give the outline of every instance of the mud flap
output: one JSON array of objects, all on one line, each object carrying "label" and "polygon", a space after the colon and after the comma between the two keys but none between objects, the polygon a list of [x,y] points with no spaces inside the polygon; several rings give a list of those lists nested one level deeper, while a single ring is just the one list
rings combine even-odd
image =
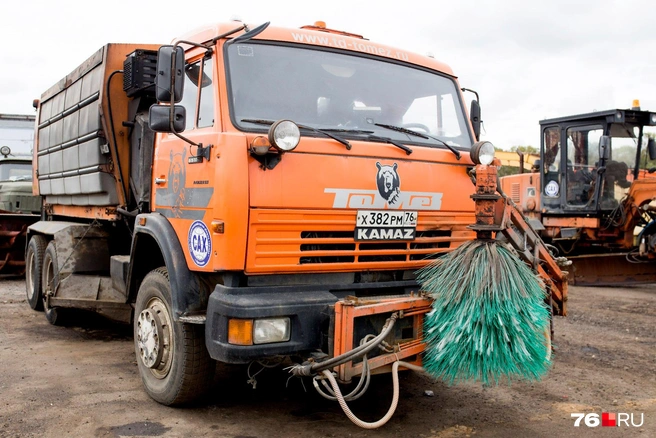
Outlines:
[{"label": "mud flap", "polygon": [[[396,297],[374,297],[366,298],[348,297],[335,303],[334,324],[334,356],[338,356],[359,346],[361,339],[368,335],[375,335],[379,333],[387,318],[394,312],[399,312],[400,316],[392,331],[385,340],[388,347],[388,351],[377,349],[368,354],[368,364],[372,374],[390,372],[392,363],[400,359],[421,367],[421,354],[424,350],[425,346],[423,342],[423,325],[424,315],[431,310],[431,299],[421,296],[398,296]],[[338,381],[349,382],[352,378],[361,374],[363,365],[362,361],[358,359],[336,367]]]}]

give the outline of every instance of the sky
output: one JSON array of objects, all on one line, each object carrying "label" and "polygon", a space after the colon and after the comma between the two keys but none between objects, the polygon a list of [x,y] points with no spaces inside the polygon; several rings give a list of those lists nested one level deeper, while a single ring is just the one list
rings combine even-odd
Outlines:
[{"label": "sky", "polygon": [[253,26],[270,20],[272,25],[295,28],[322,20],[331,28],[359,34],[370,40],[420,54],[429,54],[453,68],[461,86],[476,90],[480,97],[483,125],[482,138],[504,149],[520,145],[540,146],[539,120],[615,108],[630,108],[634,99],[639,99],[643,110],[656,111],[656,8],[649,0],[569,0],[531,1],[527,0],[461,1],[426,0],[406,2],[342,0],[325,1],[197,0],[193,2],[162,0],[157,1],[113,0],[106,2],[68,0],[23,0],[11,2],[11,9],[4,7],[0,19],[0,40],[4,42],[0,55],[0,114],[35,114],[31,102],[106,43],[170,43],[174,38],[206,24],[227,21],[236,16]]}]

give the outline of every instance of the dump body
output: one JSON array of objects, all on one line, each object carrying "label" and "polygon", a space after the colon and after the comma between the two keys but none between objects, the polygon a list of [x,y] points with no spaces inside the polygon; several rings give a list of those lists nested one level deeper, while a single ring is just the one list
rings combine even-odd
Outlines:
[{"label": "dump body", "polygon": [[121,124],[128,118],[128,98],[122,89],[122,77],[112,73],[122,69],[126,56],[137,48],[150,49],[158,46],[120,44],[108,44],[100,49],[77,68],[42,95],[39,108],[34,158],[37,171],[36,192],[45,198],[45,204],[51,214],[73,217],[117,220],[116,207],[125,204],[131,148],[126,127]]}]

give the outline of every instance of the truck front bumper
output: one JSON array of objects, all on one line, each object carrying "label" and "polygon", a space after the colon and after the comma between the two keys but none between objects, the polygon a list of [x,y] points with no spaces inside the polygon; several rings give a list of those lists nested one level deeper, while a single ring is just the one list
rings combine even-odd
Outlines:
[{"label": "truck front bumper", "polygon": [[[255,360],[273,356],[291,355],[321,348],[327,334],[333,307],[338,297],[323,287],[312,286],[304,287],[295,286],[285,287],[232,287],[217,285],[209,298],[205,332],[206,346],[212,358],[225,363],[245,363]],[[291,325],[290,341],[284,342],[254,345],[234,345],[228,343],[228,319],[253,319],[289,317]]]}]

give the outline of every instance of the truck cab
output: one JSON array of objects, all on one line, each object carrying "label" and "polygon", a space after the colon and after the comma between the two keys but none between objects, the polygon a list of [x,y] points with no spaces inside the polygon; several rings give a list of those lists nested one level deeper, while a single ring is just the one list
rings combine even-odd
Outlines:
[{"label": "truck cab", "polygon": [[18,213],[36,214],[40,213],[41,204],[38,196],[34,196],[32,192],[32,159],[31,155],[13,155],[9,146],[3,146],[0,150],[0,210],[5,212]]}]

